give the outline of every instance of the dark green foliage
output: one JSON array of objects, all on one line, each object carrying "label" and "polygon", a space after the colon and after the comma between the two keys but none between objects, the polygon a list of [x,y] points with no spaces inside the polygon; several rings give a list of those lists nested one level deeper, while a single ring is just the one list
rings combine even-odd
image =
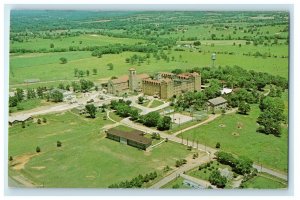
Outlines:
[{"label": "dark green foliage", "polygon": [[138,99],[138,103],[141,104],[143,103],[144,99],[144,97],[143,96],[139,96]]},{"label": "dark green foliage", "polygon": [[34,89],[30,88],[28,88],[27,91],[27,99],[32,99],[36,98],[36,93]]},{"label": "dark green foliage", "polygon": [[245,101],[243,101],[239,103],[238,111],[240,114],[244,114],[245,115],[249,112],[250,112],[251,107],[250,107],[249,103],[248,105]]},{"label": "dark green foliage", "polygon": [[163,130],[161,131],[165,130],[169,130],[171,126],[171,117],[169,116],[162,116],[164,117],[160,118],[157,126],[158,130]]},{"label": "dark green foliage", "polygon": [[9,97],[9,107],[14,107],[18,105],[18,98],[15,96],[11,96],[13,97]]},{"label": "dark green foliage", "polygon": [[15,94],[16,97],[19,103],[20,102],[24,99],[24,93],[23,89],[19,88],[17,88]]},{"label": "dark green foliage", "polygon": [[61,147],[62,145],[63,144],[59,141],[57,141],[57,147]]},{"label": "dark green foliage", "polygon": [[11,156],[9,156],[9,161],[13,161],[13,157]]},{"label": "dark green foliage", "polygon": [[94,84],[93,82],[89,80],[81,79],[80,82],[80,86],[81,92],[85,92],[89,91],[93,86],[94,88]]},{"label": "dark green foliage", "polygon": [[25,126],[25,122],[23,120],[22,124],[22,128],[23,128],[27,127]]},{"label": "dark green foliage", "polygon": [[47,123],[47,120],[44,116],[42,119],[43,123]]},{"label": "dark green foliage", "polygon": [[124,181],[121,182],[117,184],[113,184],[107,187],[110,188],[140,188],[142,187],[144,183],[146,183],[150,181],[153,181],[156,177],[157,179],[157,173],[155,171],[150,173],[145,175],[146,176],[138,175],[138,176],[134,178],[129,181],[128,180]]},{"label": "dark green foliage", "polygon": [[284,111],[284,104],[282,100],[280,98],[276,97],[264,97],[266,98],[262,99],[259,106],[262,112],[259,116],[257,120],[257,122],[262,126],[257,130],[266,134],[272,134],[276,136],[280,136],[281,134],[281,122],[284,121],[285,117],[283,113]]},{"label": "dark green foliage", "polygon": [[217,142],[215,147],[218,149],[222,146],[221,145],[219,142]]},{"label": "dark green foliage", "polygon": [[37,153],[41,152],[41,150],[39,146],[36,147],[36,151]]},{"label": "dark green foliage", "polygon": [[41,124],[41,119],[38,119],[37,122],[39,124]]},{"label": "dark green foliage", "polygon": [[160,118],[160,114],[157,112],[151,112],[147,114],[143,117],[144,122],[143,124],[149,127],[156,127],[158,124]]},{"label": "dark green foliage", "polygon": [[95,118],[96,116],[97,108],[93,105],[95,104],[87,104],[85,107],[86,111],[89,115],[91,118]]},{"label": "dark green foliage", "polygon": [[68,58],[62,57],[59,59],[61,64],[66,64],[67,63],[67,59]]},{"label": "dark green foliage", "polygon": [[235,158],[232,154],[221,151],[216,153],[217,159],[218,162],[231,166],[233,171],[236,173],[243,175],[251,173],[252,169],[253,170],[252,166],[254,162],[246,157],[243,157]]},{"label": "dark green foliage", "polygon": [[210,183],[217,186],[219,188],[224,188],[227,182],[227,178],[222,176],[218,170],[213,171],[210,175],[209,178]]},{"label": "dark green foliage", "polygon": [[54,102],[62,102],[63,100],[63,93],[57,90],[53,90],[55,91],[50,91],[48,95],[49,95],[49,100],[50,100]]},{"label": "dark green foliage", "polygon": [[181,160],[176,160],[175,166],[178,167],[179,167],[187,163],[187,160],[183,159],[179,159]]}]

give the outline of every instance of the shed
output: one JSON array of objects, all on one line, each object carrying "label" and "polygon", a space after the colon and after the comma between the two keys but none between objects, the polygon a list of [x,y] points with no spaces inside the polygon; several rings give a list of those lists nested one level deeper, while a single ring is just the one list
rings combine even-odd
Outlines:
[{"label": "shed", "polygon": [[226,109],[227,105],[227,100],[222,97],[218,97],[208,100],[208,104],[212,109],[214,113],[216,111],[214,110],[221,109]]}]

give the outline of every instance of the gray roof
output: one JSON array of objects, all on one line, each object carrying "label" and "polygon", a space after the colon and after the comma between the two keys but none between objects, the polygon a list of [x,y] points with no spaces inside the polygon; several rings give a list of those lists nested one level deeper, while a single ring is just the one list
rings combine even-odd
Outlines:
[{"label": "gray roof", "polygon": [[227,102],[227,100],[222,97],[218,97],[208,100],[209,103],[215,106],[218,105],[222,104]]},{"label": "gray roof", "polygon": [[16,121],[22,122],[27,120],[27,119],[31,118],[31,115],[23,114],[22,115],[12,116],[9,117],[9,121],[10,123],[14,123]]}]

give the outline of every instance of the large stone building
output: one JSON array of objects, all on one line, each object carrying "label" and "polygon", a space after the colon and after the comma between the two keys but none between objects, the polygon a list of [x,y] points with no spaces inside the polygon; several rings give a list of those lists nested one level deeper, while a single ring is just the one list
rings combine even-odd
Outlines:
[{"label": "large stone building", "polygon": [[108,92],[117,95],[121,95],[129,91],[133,91],[142,92],[146,95],[157,96],[163,99],[167,99],[175,95],[179,95],[185,92],[190,91],[201,91],[201,77],[198,73],[194,72],[195,73],[189,73],[175,74],[167,72],[161,72],[157,73],[156,77],[152,78],[146,74],[136,74],[136,70],[133,68],[129,68],[129,75],[120,77],[116,79],[113,79],[108,82]]}]

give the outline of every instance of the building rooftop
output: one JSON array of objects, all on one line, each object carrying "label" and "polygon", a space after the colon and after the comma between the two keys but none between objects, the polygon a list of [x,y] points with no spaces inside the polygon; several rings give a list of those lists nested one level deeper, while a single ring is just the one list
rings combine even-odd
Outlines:
[{"label": "building rooftop", "polygon": [[[123,83],[128,81],[129,80],[129,76],[128,75],[124,75],[122,76],[121,76],[116,79],[114,79],[110,80],[114,83]],[[142,74],[137,74],[136,76],[141,79],[145,79],[149,78],[149,75],[144,73]]]},{"label": "building rooftop", "polygon": [[27,120],[27,119],[31,118],[31,115],[25,114],[21,114],[23,115],[11,116],[9,117],[9,121],[10,123],[14,123],[16,121],[22,122]]},{"label": "building rooftop", "polygon": [[138,130],[129,131],[122,131],[115,128],[111,128],[113,129],[108,129],[106,132],[112,135],[113,135],[124,138],[140,143],[145,144],[147,145],[152,143],[152,140],[143,136],[143,132]]},{"label": "building rooftop", "polygon": [[228,88],[222,88],[224,89],[220,90],[221,94],[228,94],[232,92],[232,89]]},{"label": "building rooftop", "polygon": [[227,102],[227,100],[222,97],[218,97],[208,100],[209,103],[215,106],[218,105],[222,104]]}]

